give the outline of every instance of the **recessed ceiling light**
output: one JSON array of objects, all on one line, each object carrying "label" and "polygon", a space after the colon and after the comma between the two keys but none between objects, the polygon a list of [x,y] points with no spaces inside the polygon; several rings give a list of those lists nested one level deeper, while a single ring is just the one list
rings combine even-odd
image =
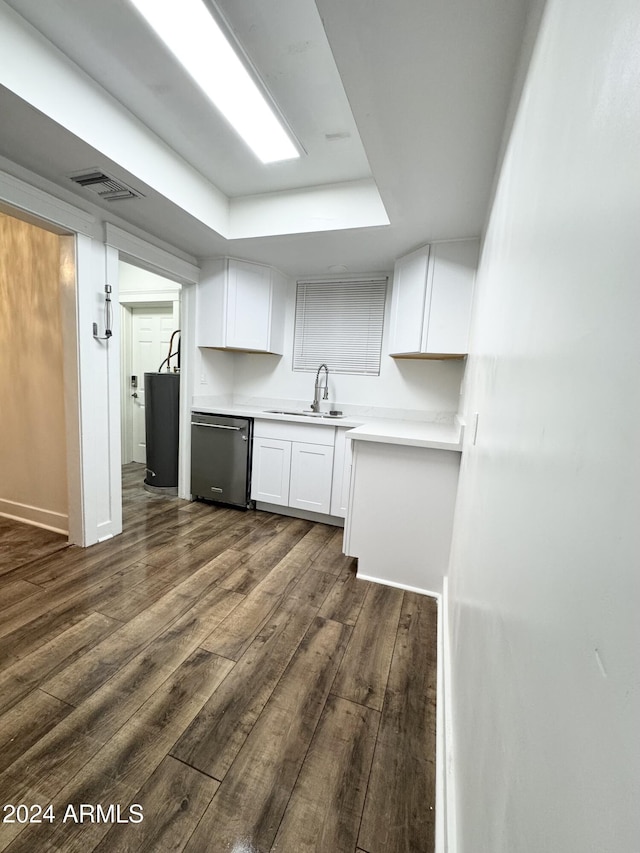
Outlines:
[{"label": "recessed ceiling light", "polygon": [[201,0],[129,0],[161,38],[204,92],[263,163],[269,163],[300,157],[299,152],[266,99],[238,56],[222,30]]},{"label": "recessed ceiling light", "polygon": [[336,265],[332,265],[328,267],[328,270],[333,273],[342,273],[348,271],[348,267],[343,264],[338,264]]}]

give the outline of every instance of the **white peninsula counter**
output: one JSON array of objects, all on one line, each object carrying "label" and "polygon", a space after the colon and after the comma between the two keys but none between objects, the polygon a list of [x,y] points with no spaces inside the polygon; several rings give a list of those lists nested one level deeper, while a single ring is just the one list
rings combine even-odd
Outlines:
[{"label": "white peninsula counter", "polygon": [[346,436],[352,440],[353,455],[349,505],[345,528],[344,553],[358,558],[357,577],[423,593],[440,593],[448,565],[462,444],[462,427],[458,424],[423,423],[403,421],[380,421],[350,430]]}]

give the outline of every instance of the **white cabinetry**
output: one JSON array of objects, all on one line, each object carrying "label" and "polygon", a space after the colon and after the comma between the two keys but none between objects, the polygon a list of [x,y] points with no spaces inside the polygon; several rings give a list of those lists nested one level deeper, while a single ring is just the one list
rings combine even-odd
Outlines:
[{"label": "white cabinetry", "polygon": [[253,436],[253,454],[251,499],[283,506],[289,505],[289,488],[291,461],[291,442],[276,439]]},{"label": "white cabinetry", "polygon": [[308,425],[256,419],[254,423],[251,499],[259,502],[325,514],[330,514],[335,429],[331,426]]},{"label": "white cabinetry", "polygon": [[358,577],[420,592],[442,593],[443,577],[447,574],[461,453],[456,451],[355,440],[353,444],[353,467],[350,506],[345,528],[344,553],[358,558]]},{"label": "white cabinetry", "polygon": [[389,354],[396,357],[431,358],[460,356],[467,353],[474,278],[478,261],[479,245],[477,239],[434,244],[420,249],[397,260],[394,271],[390,328]]},{"label": "white cabinetry", "polygon": [[332,446],[312,444],[300,442],[293,442],[291,446],[291,465],[289,505],[301,509],[326,514],[330,514],[331,493],[334,447]]},{"label": "white cabinetry", "polygon": [[284,277],[275,269],[263,265],[227,258],[222,258],[203,263],[201,279],[197,287],[197,345],[203,347],[282,354],[283,350],[285,283]]},{"label": "white cabinetry", "polygon": [[347,428],[336,428],[333,470],[333,477],[330,513],[334,516],[345,518],[347,514],[351,476],[352,454],[352,442],[346,438]]}]

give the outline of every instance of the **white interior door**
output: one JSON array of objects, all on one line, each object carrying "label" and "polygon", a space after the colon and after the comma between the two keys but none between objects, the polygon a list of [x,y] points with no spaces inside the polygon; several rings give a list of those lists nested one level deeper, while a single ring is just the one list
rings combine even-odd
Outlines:
[{"label": "white interior door", "polygon": [[174,327],[173,308],[169,302],[166,306],[138,308],[132,308],[132,332],[131,375],[137,377],[137,388],[130,387],[130,396],[133,442],[132,461],[146,463],[145,424],[144,372],[156,372],[168,353],[168,347]]}]

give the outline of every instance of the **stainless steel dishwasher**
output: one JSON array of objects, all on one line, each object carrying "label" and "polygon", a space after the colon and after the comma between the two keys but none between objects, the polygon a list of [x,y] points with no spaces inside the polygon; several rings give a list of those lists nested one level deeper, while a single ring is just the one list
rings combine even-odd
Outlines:
[{"label": "stainless steel dishwasher", "polygon": [[214,501],[246,509],[250,504],[250,489],[253,419],[198,412],[193,412],[191,419],[191,492],[193,497]]}]

